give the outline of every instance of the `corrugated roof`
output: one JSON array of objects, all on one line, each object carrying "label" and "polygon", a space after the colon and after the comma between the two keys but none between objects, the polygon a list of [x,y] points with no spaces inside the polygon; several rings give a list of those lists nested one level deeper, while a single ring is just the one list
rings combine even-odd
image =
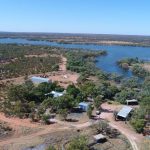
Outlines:
[{"label": "corrugated roof", "polygon": [[138,102],[138,100],[134,99],[130,100],[126,100],[126,102]]},{"label": "corrugated roof", "polygon": [[36,83],[48,82],[51,81],[47,78],[45,78],[33,76],[32,78],[31,76],[31,81],[35,83]]},{"label": "corrugated roof", "polygon": [[93,136],[95,140],[105,139],[106,138],[103,134],[100,134]]},{"label": "corrugated roof", "polygon": [[62,92],[52,91],[51,94],[53,94],[54,97],[59,97],[64,95],[64,93]]},{"label": "corrugated roof", "polygon": [[80,102],[79,105],[80,107],[80,105],[85,106],[89,106],[89,103],[85,102]]},{"label": "corrugated roof", "polygon": [[124,106],[118,113],[117,115],[121,117],[126,118],[130,112],[131,112],[132,108],[128,106]]}]

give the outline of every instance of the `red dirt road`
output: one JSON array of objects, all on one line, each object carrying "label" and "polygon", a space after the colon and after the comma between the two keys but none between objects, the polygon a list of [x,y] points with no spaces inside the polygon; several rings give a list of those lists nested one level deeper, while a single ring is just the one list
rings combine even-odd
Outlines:
[{"label": "red dirt road", "polygon": [[126,123],[122,121],[115,121],[113,117],[113,111],[116,110],[120,109],[123,106],[119,105],[112,105],[112,104],[110,105],[106,103],[102,104],[102,108],[106,111],[104,112],[102,112],[100,116],[103,119],[105,119],[109,121],[109,125],[120,131],[121,133],[127,137],[130,142],[132,146],[133,150],[139,150],[139,148],[138,143],[140,146],[140,144],[144,139],[143,135],[136,133],[128,124],[124,124]]}]

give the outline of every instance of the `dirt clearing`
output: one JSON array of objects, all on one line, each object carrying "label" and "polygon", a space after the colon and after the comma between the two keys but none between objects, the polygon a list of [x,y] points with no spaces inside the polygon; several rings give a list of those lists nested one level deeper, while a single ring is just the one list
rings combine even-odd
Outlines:
[{"label": "dirt clearing", "polygon": [[144,63],[144,66],[143,64],[144,69],[145,69],[150,72],[150,63]]},{"label": "dirt clearing", "polygon": [[140,147],[141,143],[144,139],[143,135],[141,134],[136,133],[133,129],[129,124],[125,124],[125,122],[123,121],[115,121],[113,116],[113,112],[114,110],[118,110],[123,106],[121,105],[114,105],[105,103],[103,104],[102,105],[103,110],[105,110],[105,111],[101,113],[100,117],[103,119],[105,119],[109,121],[109,125],[120,131],[121,133],[127,137],[130,142],[132,146],[133,150],[139,150],[139,145]]}]

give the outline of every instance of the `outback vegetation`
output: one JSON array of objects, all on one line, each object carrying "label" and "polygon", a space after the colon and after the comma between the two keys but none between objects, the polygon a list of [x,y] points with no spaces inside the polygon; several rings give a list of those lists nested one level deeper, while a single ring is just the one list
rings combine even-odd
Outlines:
[{"label": "outback vegetation", "polygon": [[[55,83],[50,84],[46,83],[39,84],[38,86],[34,86],[33,83],[27,80],[24,84],[20,85],[16,85],[10,86],[6,95],[6,99],[3,104],[1,110],[7,114],[15,115],[21,117],[31,117],[33,120],[42,119],[46,122],[47,118],[44,113],[49,107],[51,113],[57,112],[63,120],[66,120],[69,112],[82,101],[86,101],[90,97],[94,99],[94,107],[100,111],[100,106],[103,102],[112,101],[116,101],[125,104],[127,99],[138,99],[141,105],[140,110],[143,106],[147,106],[149,101],[145,101],[145,99],[149,99],[149,80],[150,79],[146,78],[144,83],[139,83],[137,78],[133,78],[126,80],[120,79],[120,87],[117,86],[118,82],[118,77],[113,75],[107,74],[95,67],[96,56],[106,55],[106,51],[96,51],[74,50],[62,50],[62,52],[58,49],[46,47],[32,46],[3,45],[1,45],[1,62],[3,62],[6,70],[8,66],[12,70],[10,75],[13,75],[13,70],[16,75],[17,71],[21,75],[26,75],[25,67],[30,73],[31,74],[40,72],[44,73],[51,70],[53,65],[57,65],[60,61],[58,57],[46,56],[48,57],[41,57],[42,54],[51,54],[51,55],[63,53],[67,59],[67,69],[81,74],[78,80],[78,86],[72,85],[68,86],[66,90],[66,94],[62,97],[54,98],[51,96],[48,97],[43,94],[49,93],[54,90],[59,91],[63,91],[64,89]],[[150,110],[144,109],[145,112],[138,111],[139,116],[136,115],[136,110],[134,116],[134,120],[131,120],[131,123],[135,128],[140,133],[144,128],[145,123],[144,116],[140,116],[145,115],[149,113]],[[117,62],[121,67],[125,62],[129,66],[142,63],[138,58],[130,58]],[[22,61],[19,63],[19,67],[12,66],[13,63],[7,63],[12,61],[12,59],[17,59],[13,62],[17,65],[17,61]],[[90,119],[92,115],[92,107],[90,107],[87,113]],[[90,80],[91,75],[97,78],[98,82]],[[24,56],[37,55],[40,57],[26,57]],[[33,70],[33,65],[38,69]],[[31,58],[30,65],[28,65],[28,62]],[[3,78],[8,76],[0,76]],[[116,83],[112,85],[112,81]],[[22,60],[26,60],[23,63]],[[40,60],[41,64],[38,63]],[[16,70],[18,67],[18,71]],[[8,74],[10,73],[6,71]]]},{"label": "outback vegetation", "polygon": [[[133,77],[128,79],[124,79],[118,75],[105,73],[97,68],[95,64],[97,56],[103,56],[107,54],[106,51],[99,51],[77,50],[73,49],[71,50],[51,47],[22,45],[1,45],[0,47],[0,61],[1,65],[0,70],[0,80],[2,80],[21,76],[25,76],[25,82],[21,84],[16,84],[12,85],[8,84],[1,84],[1,94],[2,100],[0,109],[8,116],[16,116],[22,118],[31,118],[32,121],[37,122],[41,121],[46,124],[50,124],[49,118],[52,118],[53,114],[58,115],[62,121],[68,121],[68,115],[77,107],[80,102],[88,102],[90,98],[92,102],[87,111],[87,114],[90,120],[93,116],[93,110],[103,111],[101,105],[105,102],[117,102],[121,104],[126,104],[126,100],[131,99],[138,99],[139,106],[132,114],[133,118],[129,118],[129,121],[136,131],[140,133],[144,131],[147,121],[146,116],[150,114],[150,80],[149,73],[143,69],[141,65],[143,62],[136,58],[128,58],[117,62],[119,66],[125,69],[131,69],[132,71],[137,77]],[[66,89],[58,84],[57,82],[49,83],[43,83],[36,85],[31,82],[27,77],[28,75],[56,71],[59,69],[60,58],[62,55],[67,58],[66,69],[80,74],[77,84],[70,84]],[[83,135],[81,137],[71,140],[68,146],[68,150],[75,150],[79,149],[88,150],[88,144],[87,140]],[[102,133],[108,136],[118,137],[119,133],[117,131],[110,128],[104,123],[96,127],[96,133]],[[46,95],[53,91],[60,92],[64,92],[64,95],[60,97],[55,97],[51,94]],[[143,78],[143,82],[139,82],[138,76]],[[49,149],[53,149],[53,147],[49,147]],[[79,142],[79,145],[75,144]]]},{"label": "outback vegetation", "polygon": [[127,58],[125,59],[119,60],[117,63],[119,67],[121,67],[123,69],[128,70],[130,69],[135,76],[139,77],[144,78],[150,75],[150,73],[145,69],[143,69],[145,68],[141,65],[144,64],[144,61],[140,60],[137,58]]},{"label": "outback vegetation", "polygon": [[[69,111],[79,104],[78,103],[85,100],[86,102],[87,97],[91,95],[98,96],[98,92],[92,93],[93,89],[89,94],[88,89],[95,87],[94,83],[88,82],[84,85],[81,84],[77,87],[73,85],[68,86],[66,94],[63,97],[55,98],[51,95],[45,96],[46,93],[50,93],[52,91],[56,91],[61,92],[65,90],[56,83],[42,83],[37,86],[34,85],[31,81],[26,79],[25,83],[18,85],[12,85],[7,87],[9,87],[6,93],[6,98],[1,108],[1,109],[5,114],[10,115],[21,117],[31,117],[33,121],[41,119],[46,122],[48,117],[45,114],[46,109],[50,108],[51,113],[55,112],[59,114],[62,119],[65,120]],[[9,65],[10,72],[6,71],[8,76],[2,71],[3,75],[1,79],[10,78],[9,75],[13,75],[10,77],[17,77],[18,74],[23,75],[27,75],[37,73],[44,73],[50,71],[53,66],[58,64],[60,61],[58,55],[57,57],[53,56],[43,57],[42,56],[47,53],[52,55],[61,53],[55,49],[44,47],[45,48],[30,46],[25,46],[7,45],[2,45],[2,53],[3,53],[1,62],[2,60],[5,70]],[[106,51],[92,52],[78,50],[66,51],[61,50],[63,54],[64,52],[68,60],[67,62],[67,66],[69,70],[79,72],[88,73],[88,76],[92,74],[92,69],[93,71],[97,70],[94,65],[95,57],[101,55],[105,55]],[[12,60],[12,59],[15,59],[14,64],[15,62],[16,66],[11,63],[7,63]],[[8,52],[11,46],[13,51]],[[32,60],[29,64],[28,59]],[[8,56],[4,53],[10,53]],[[40,65],[38,61],[42,62]],[[30,50],[27,49],[30,48]],[[17,62],[20,61],[20,63]],[[8,46],[8,50],[7,47]]]},{"label": "outback vegetation", "polygon": [[6,79],[9,78],[13,78],[21,76],[27,76],[33,74],[44,73],[53,71],[57,71],[59,68],[58,64],[60,63],[60,57],[57,55],[58,51],[56,53],[55,49],[49,48],[50,47],[27,46],[19,45],[21,46],[13,45],[0,45],[0,60],[1,64],[0,69],[0,80]]},{"label": "outback vegetation", "polygon": [[4,38],[8,37],[13,38],[23,38],[31,40],[43,40],[47,41],[56,42],[63,44],[81,43],[82,44],[96,44],[100,45],[104,44],[108,45],[109,44],[114,45],[131,46],[141,46],[145,47],[146,46],[150,46],[150,37],[148,36],[136,36],[122,35],[118,35],[100,34],[74,34],[60,33],[62,34],[54,33],[16,33],[8,33],[3,32],[0,34],[0,38]]}]

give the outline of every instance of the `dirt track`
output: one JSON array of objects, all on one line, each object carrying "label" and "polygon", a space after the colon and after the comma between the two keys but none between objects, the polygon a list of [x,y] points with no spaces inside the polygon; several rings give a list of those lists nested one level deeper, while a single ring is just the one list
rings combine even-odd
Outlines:
[{"label": "dirt track", "polygon": [[[67,123],[59,122],[57,123],[59,124],[55,124],[48,126],[43,126],[39,124],[35,123],[31,123],[29,119],[8,118],[7,118],[3,115],[5,114],[0,114],[0,120],[8,123],[13,129],[17,130],[20,126],[29,128],[33,129],[35,128],[40,130],[36,132],[26,135],[21,136],[19,135],[15,135],[15,137],[11,137],[2,141],[0,141],[0,148],[1,150],[1,146],[6,148],[6,150],[10,149],[11,146],[11,150],[20,150],[20,148],[19,146],[24,144],[27,143],[28,145],[35,144],[39,144],[40,140],[41,140],[40,137],[41,136],[45,134],[50,133],[57,131],[67,130],[71,128],[84,128],[92,125],[92,123],[90,122],[88,122],[80,124],[75,124],[77,125]],[[133,148],[133,150],[139,150],[138,145],[143,139],[143,136],[136,133],[127,125],[122,122],[118,122],[114,121],[113,116],[113,110],[117,109],[118,106],[114,105],[109,105],[105,103],[105,104],[102,105],[102,107],[105,111],[100,116],[100,118],[109,120],[110,127],[111,126],[117,129],[123,134],[127,137],[131,144]],[[66,67],[66,58],[62,57],[62,62],[60,65],[60,75],[56,74],[53,76],[48,77],[55,81],[56,80],[63,82],[60,80],[66,81],[70,80],[71,81],[76,82],[77,78],[78,78],[78,74],[67,72]],[[63,78],[62,75],[67,75],[67,77]],[[4,146],[8,146],[8,148],[6,147]],[[32,142],[34,141],[35,143]]]},{"label": "dirt track", "polygon": [[[36,132],[26,135],[15,137],[11,137],[2,141],[0,141],[0,148],[6,148],[6,150],[10,149],[11,146],[11,150],[19,150],[21,145],[25,144],[26,145],[38,144],[41,142],[42,142],[40,138],[41,136],[46,134],[51,133],[58,131],[62,131],[72,129],[72,128],[76,129],[80,129],[88,127],[95,123],[99,122],[97,121],[91,122],[91,121],[79,124],[67,123],[68,122],[57,121],[57,124],[55,124],[48,126],[43,126],[39,124],[32,123],[27,119],[10,118],[6,118],[3,114],[0,114],[0,120],[4,121],[10,124],[11,127],[15,127],[16,128],[21,126],[33,128],[37,128],[40,130]],[[106,103],[105,102],[102,106],[102,107],[105,111],[106,112],[102,112],[100,116],[101,119],[105,119],[109,121],[109,125],[117,129],[123,134],[127,137],[130,142],[132,146],[133,150],[139,150],[139,148],[138,144],[143,140],[143,136],[134,132],[133,129],[123,122],[119,121],[114,121],[113,116],[113,110],[118,109],[122,106],[118,105],[109,105]],[[7,144],[7,148],[6,146]]]},{"label": "dirt track", "polygon": [[105,104],[102,104],[102,108],[106,111],[101,113],[103,114],[100,115],[101,118],[106,119],[109,121],[109,125],[120,131],[121,133],[127,137],[130,142],[132,146],[133,150],[139,150],[139,148],[138,143],[140,146],[141,140],[142,142],[144,138],[143,135],[137,133],[128,125],[124,123],[126,122],[119,121],[115,121],[113,117],[113,111],[122,107],[123,106],[117,105],[108,105],[107,103],[103,103]]}]

